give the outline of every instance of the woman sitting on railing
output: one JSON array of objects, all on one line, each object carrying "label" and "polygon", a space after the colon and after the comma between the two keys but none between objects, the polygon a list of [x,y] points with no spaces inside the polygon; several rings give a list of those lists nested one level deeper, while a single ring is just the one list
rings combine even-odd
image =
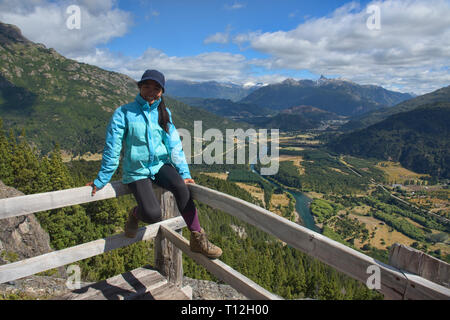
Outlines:
[{"label": "woman sitting on railing", "polygon": [[157,70],[146,70],[138,84],[139,92],[134,101],[116,109],[109,123],[107,130],[105,147],[103,153],[101,168],[96,179],[87,184],[93,188],[92,195],[107,184],[118,167],[123,140],[125,143],[122,182],[128,186],[135,196],[138,206],[132,209],[128,215],[128,220],[125,226],[125,235],[133,239],[137,233],[139,220],[149,223],[155,223],[161,220],[161,209],[152,188],[152,180],[159,186],[172,192],[175,197],[178,208],[191,232],[190,245],[192,251],[201,253],[211,258],[217,258],[221,256],[222,250],[209,242],[204,231],[199,222],[197,210],[193,201],[186,183],[195,183],[191,177],[179,135],[172,121],[171,112],[165,105],[163,97],[165,82],[165,76]]}]

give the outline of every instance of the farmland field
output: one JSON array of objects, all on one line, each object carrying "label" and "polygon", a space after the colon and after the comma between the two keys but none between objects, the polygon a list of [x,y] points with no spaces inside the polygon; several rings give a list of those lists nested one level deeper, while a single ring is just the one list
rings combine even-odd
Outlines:
[{"label": "farmland field", "polygon": [[388,176],[388,180],[393,183],[404,183],[409,180],[419,180],[423,177],[429,176],[428,175],[418,174],[403,167],[398,163],[390,161],[385,161],[377,163],[376,167],[384,171]]}]

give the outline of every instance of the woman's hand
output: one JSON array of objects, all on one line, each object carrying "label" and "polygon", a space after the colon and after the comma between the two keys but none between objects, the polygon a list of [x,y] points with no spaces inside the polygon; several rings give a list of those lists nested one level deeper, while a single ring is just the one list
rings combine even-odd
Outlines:
[{"label": "woman's hand", "polygon": [[184,181],[187,185],[187,183],[191,183],[195,184],[195,181],[192,179],[186,178],[188,179],[184,179]]},{"label": "woman's hand", "polygon": [[92,182],[90,182],[86,184],[86,186],[90,186],[92,187],[92,191],[91,195],[93,196],[95,195],[97,190],[98,190],[94,183]]}]

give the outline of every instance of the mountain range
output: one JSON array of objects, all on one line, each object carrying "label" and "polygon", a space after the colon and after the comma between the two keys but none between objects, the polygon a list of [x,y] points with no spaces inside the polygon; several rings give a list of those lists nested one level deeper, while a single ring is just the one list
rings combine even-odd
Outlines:
[{"label": "mountain range", "polygon": [[[216,94],[221,95],[215,90],[209,90],[212,82],[195,83],[195,89],[189,81],[187,86],[183,87],[182,82],[178,81],[178,88],[172,92],[179,97],[177,99],[191,105],[199,107],[216,114],[234,119],[241,119],[255,125],[271,127],[277,123],[285,123],[280,118],[286,118],[287,114],[279,114],[275,120],[271,118],[282,111],[293,107],[308,106],[336,115],[335,119],[340,119],[340,115],[355,118],[373,110],[387,110],[392,106],[413,97],[411,94],[389,91],[379,86],[367,85],[360,85],[347,80],[337,79],[328,79],[322,76],[318,81],[288,79],[280,83],[252,87],[247,96],[240,100],[207,98]],[[288,130],[298,130],[311,129],[312,124],[321,124],[310,117],[312,113],[302,112],[303,117],[297,112],[297,121],[289,121],[290,125],[280,127]],[[242,94],[241,87],[234,85],[227,85],[228,90],[237,90],[235,94]],[[220,87],[218,83],[214,83],[216,89]],[[331,120],[329,116],[322,120]]]},{"label": "mountain range", "polygon": [[182,80],[172,80],[168,79],[166,82],[166,93],[177,98],[191,97],[192,98],[227,99],[235,102],[240,100],[249,94],[262,86],[262,84],[257,84],[244,86],[231,83],[221,83],[214,81],[209,81],[201,82]]},{"label": "mountain range", "polygon": [[287,79],[280,83],[264,85],[260,84],[249,86],[243,86],[235,84],[212,82],[199,82],[175,80],[168,81],[168,93],[183,101],[194,102],[198,104],[207,104],[210,109],[215,109],[218,113],[227,114],[222,112],[223,101],[206,101],[206,99],[221,99],[239,103],[232,108],[237,109],[247,105],[246,110],[256,106],[274,111],[278,111],[295,106],[307,105],[325,110],[339,115],[350,116],[360,115],[370,111],[392,106],[414,97],[410,94],[391,91],[378,86],[370,85],[360,85],[351,81],[340,79],[328,79],[321,75],[320,80],[301,80]]},{"label": "mountain range", "polygon": [[381,121],[366,128],[342,135],[334,139],[328,144],[328,148],[336,152],[364,157],[396,161],[400,162],[404,167],[419,173],[424,173],[443,178],[450,178],[450,100],[446,102],[436,102],[422,105],[412,110],[394,114]]},{"label": "mountain range", "polygon": [[364,157],[371,157],[379,159],[391,160],[400,162],[404,167],[419,173],[426,173],[437,177],[450,178],[450,85],[400,103],[392,107],[379,109],[353,118],[341,127],[346,133],[330,142],[327,147],[336,152]]},{"label": "mountain range", "polygon": [[260,88],[254,91],[239,102],[254,104],[276,110],[282,110],[293,106],[304,105],[308,105],[341,115],[346,116],[353,116],[396,104],[413,97],[409,94],[390,91],[378,86],[366,85],[360,85],[350,81],[338,79],[328,79],[322,76],[319,80],[315,81],[311,80],[298,80],[288,79],[280,83],[268,85]]},{"label": "mountain range", "polygon": [[439,102],[450,102],[450,86],[447,86],[426,94],[418,96],[400,103],[392,107],[387,108],[383,108],[354,117],[342,127],[343,130],[350,131],[365,128],[378,122],[380,122],[395,114],[402,112],[410,111],[422,105],[427,105]]}]

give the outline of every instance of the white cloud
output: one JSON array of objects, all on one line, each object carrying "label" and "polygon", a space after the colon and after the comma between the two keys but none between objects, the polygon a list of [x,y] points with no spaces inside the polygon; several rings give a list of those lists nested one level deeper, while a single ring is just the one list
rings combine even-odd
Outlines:
[{"label": "white cloud", "polygon": [[228,44],[230,39],[230,34],[232,29],[231,25],[228,25],[226,28],[225,32],[218,32],[212,35],[207,37],[203,42],[204,42],[204,44],[216,43],[221,44]]},{"label": "white cloud", "polygon": [[337,74],[349,79],[361,82],[401,88],[405,91],[428,92],[447,85],[450,81],[448,70],[450,58],[450,2],[441,0],[425,1],[403,0],[370,3],[379,7],[381,20],[380,30],[371,30],[366,26],[370,14],[366,12],[366,7],[362,8],[356,3],[350,3],[338,9],[330,16],[309,20],[292,30],[261,33],[257,32],[236,35],[233,41],[241,46],[246,42],[253,49],[270,55],[272,57],[266,61],[266,66],[271,69],[287,69],[308,70],[316,74]]},{"label": "white cloud", "polygon": [[152,48],[148,48],[142,55],[134,59],[127,57],[114,54],[108,51],[97,49],[95,53],[83,56],[76,57],[76,60],[87,63],[99,66],[106,69],[112,70],[126,74],[136,80],[139,80],[144,70],[149,69],[157,69],[164,73],[167,79],[182,80],[205,81],[212,80],[223,81],[240,82],[248,71],[248,63],[244,55],[218,52],[205,53],[194,56],[182,57],[170,56],[159,50]]},{"label": "white cloud", "polygon": [[235,2],[234,4],[230,5],[226,4],[224,7],[228,10],[235,10],[244,8],[246,5],[242,3]]},{"label": "white cloud", "polygon": [[0,3],[0,21],[18,26],[22,31],[23,35],[33,41],[39,43],[43,43],[48,47],[52,47],[64,55],[71,57],[81,54],[87,54],[93,52],[98,45],[105,44],[113,38],[122,36],[126,33],[131,22],[130,14],[115,8],[115,1],[109,0],[93,1],[83,0],[79,0],[75,3],[80,7],[80,29],[69,29],[66,24],[67,19],[71,16],[66,11],[69,6],[74,2],[64,1],[56,3],[42,0],[26,1],[14,1],[14,5],[10,5],[11,1],[3,0]]},{"label": "white cloud", "polygon": [[229,35],[228,33],[224,33],[218,32],[206,38],[204,41],[205,44],[216,43],[223,44],[227,44],[229,41]]}]

